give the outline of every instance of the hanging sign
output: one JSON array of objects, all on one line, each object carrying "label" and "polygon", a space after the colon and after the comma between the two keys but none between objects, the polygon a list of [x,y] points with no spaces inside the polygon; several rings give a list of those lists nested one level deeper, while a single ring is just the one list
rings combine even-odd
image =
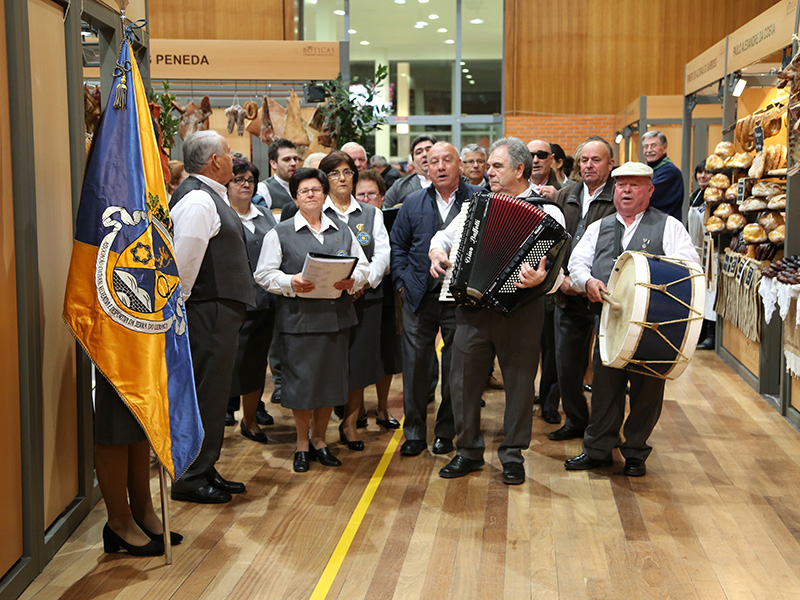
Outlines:
[{"label": "hanging sign", "polygon": [[725,61],[726,39],[722,39],[713,46],[685,65],[684,95],[688,95],[702,89],[713,83],[722,79],[725,75]]},{"label": "hanging sign", "polygon": [[756,17],[728,36],[727,69],[729,73],[740,70],[792,44],[792,36],[795,32],[795,21],[797,9],[797,0],[782,0]]}]

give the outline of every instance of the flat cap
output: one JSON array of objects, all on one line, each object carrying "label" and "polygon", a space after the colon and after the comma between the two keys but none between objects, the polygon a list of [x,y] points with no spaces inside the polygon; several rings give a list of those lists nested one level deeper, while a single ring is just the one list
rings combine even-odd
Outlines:
[{"label": "flat cap", "polygon": [[625,176],[642,176],[652,178],[653,174],[653,169],[645,164],[639,162],[631,161],[632,162],[627,162],[613,170],[611,176],[615,178]]}]

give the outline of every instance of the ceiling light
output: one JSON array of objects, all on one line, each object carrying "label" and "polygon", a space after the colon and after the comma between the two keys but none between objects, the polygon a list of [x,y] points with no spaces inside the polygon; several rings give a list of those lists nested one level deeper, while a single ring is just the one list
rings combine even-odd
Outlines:
[{"label": "ceiling light", "polygon": [[344,16],[346,11],[338,9],[333,11],[334,14],[340,16]]},{"label": "ceiling light", "polygon": [[469,73],[469,69],[467,68],[462,68],[462,73]]},{"label": "ceiling light", "polygon": [[415,25],[415,27],[424,27],[429,25],[429,23],[425,21],[417,21]]},{"label": "ceiling light", "polygon": [[421,4],[426,4],[430,1],[428,0],[419,0],[417,1]]},{"label": "ceiling light", "polygon": [[470,80],[474,78],[473,77],[471,74],[467,74],[466,77],[466,79]]},{"label": "ceiling light", "polygon": [[369,41],[365,40],[362,40],[360,43],[360,45],[364,46],[368,46],[369,45]]},{"label": "ceiling light", "polygon": [[463,66],[466,64],[465,61],[460,61],[460,65]]},{"label": "ceiling light", "polygon": [[418,22],[414,26],[414,28],[419,29],[423,29],[424,27],[424,25]]},{"label": "ceiling light", "polygon": [[479,18],[477,18],[470,20],[470,23],[473,24],[483,24],[484,22],[483,20]]},{"label": "ceiling light", "polygon": [[440,28],[436,31],[439,33],[447,33],[448,30],[445,28]]},{"label": "ceiling light", "polygon": [[470,80],[469,83],[473,85],[475,84],[475,81],[474,80]]},{"label": "ceiling light", "polygon": [[313,5],[316,5],[317,4],[317,0],[309,0],[309,3]]},{"label": "ceiling light", "polygon": [[451,45],[455,43],[456,42],[452,39],[448,39],[443,43]]},{"label": "ceiling light", "polygon": [[349,29],[348,32],[348,34],[353,35],[357,33],[357,30],[353,29]]},{"label": "ceiling light", "polygon": [[431,20],[435,20],[439,19],[439,15],[437,14],[431,14],[427,17]]},{"label": "ceiling light", "polygon": [[624,138],[622,134],[622,133],[617,132],[614,140],[617,144],[623,143],[622,142]]},{"label": "ceiling light", "polygon": [[397,4],[406,4],[406,0],[395,0],[393,1]]}]

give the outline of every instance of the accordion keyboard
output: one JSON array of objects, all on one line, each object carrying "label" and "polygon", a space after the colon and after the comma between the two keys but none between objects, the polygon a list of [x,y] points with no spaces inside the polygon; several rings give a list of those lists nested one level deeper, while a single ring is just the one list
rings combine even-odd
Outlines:
[{"label": "accordion keyboard", "polygon": [[450,286],[452,279],[453,270],[464,233],[464,224],[468,215],[470,206],[470,201],[465,201],[462,205],[459,213],[455,218],[455,222],[453,226],[456,228],[456,234],[449,255],[449,259],[450,265],[447,269],[444,277],[439,299],[440,301],[451,302],[456,301],[450,291]]},{"label": "accordion keyboard", "polygon": [[508,294],[515,292],[518,289],[512,284],[521,281],[520,277],[522,262],[529,264],[534,269],[538,268],[540,260],[549,252],[551,245],[550,240],[540,240],[533,246],[524,259],[514,270],[511,275],[500,288],[499,293]]}]

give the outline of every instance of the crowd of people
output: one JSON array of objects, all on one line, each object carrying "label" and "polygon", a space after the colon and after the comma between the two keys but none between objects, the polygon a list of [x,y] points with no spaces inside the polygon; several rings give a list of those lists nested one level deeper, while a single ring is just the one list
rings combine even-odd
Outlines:
[{"label": "crowd of people", "polygon": [[[326,433],[335,411],[341,447],[357,453],[366,447],[359,431],[368,425],[364,389],[376,385],[375,424],[391,431],[402,427],[387,405],[393,375],[403,373],[403,457],[415,457],[428,450],[437,455],[454,453],[438,474],[444,478],[459,478],[484,466],[485,441],[481,425],[482,394],[497,362],[505,390],[503,437],[498,446],[502,483],[515,486],[526,481],[523,452],[530,446],[535,403],[541,404],[540,417],[550,424],[561,424],[560,402],[566,421],[547,435],[550,440],[583,439],[584,452],[564,462],[569,471],[613,465],[612,449],[620,448],[627,476],[643,476],[650,449],[647,442],[661,411],[664,381],[603,366],[594,335],[614,259],[627,248],[699,262],[696,247],[681,220],[685,198],[681,173],[667,156],[667,139],[659,132],[646,132],[641,139],[646,163],[630,162],[616,168],[610,143],[592,135],[569,157],[557,143],[504,137],[487,146],[470,144],[460,149],[429,134],[412,140],[407,174],[403,175],[382,156],[369,157],[361,145],[351,142],[328,154],[301,158],[293,142],[282,138],[269,145],[270,177],[260,180],[260,170],[245,157],[234,157],[223,135],[203,130],[184,140],[182,169],[172,164],[171,201],[175,250],[186,308],[198,402],[205,433],[201,454],[172,487],[173,500],[200,503],[226,503],[247,485],[227,479],[216,470],[226,426],[235,424],[241,398],[240,434],[253,442],[266,444],[274,419],[262,401],[268,369],[274,386],[270,401],[291,410],[297,437],[292,469],[306,473],[314,463],[337,468],[346,457],[329,449]],[[440,298],[442,283],[458,228],[456,219],[465,202],[482,189],[524,199],[545,211],[571,234],[571,252],[554,284],[544,296],[506,315],[489,309],[458,305]],[[141,471],[143,437],[125,433],[118,442],[104,438],[98,448],[98,470],[110,473],[101,483],[109,511],[107,552],[123,547],[132,553],[157,554],[162,528],[143,493],[132,493],[142,485],[134,475],[121,479],[111,463],[99,459],[113,455],[104,445],[128,444],[123,458],[133,474]],[[303,275],[308,254],[355,258],[353,272],[332,284],[335,291],[316,295],[317,282]],[[517,287],[534,288],[544,284],[548,266],[522,264]],[[428,413],[437,391],[432,436],[428,432]],[[594,372],[590,389],[583,383],[590,363]],[[630,414],[625,417],[626,387],[630,394]],[[125,485],[131,490],[130,507],[125,500]],[[538,396],[534,386],[541,361]]]}]

